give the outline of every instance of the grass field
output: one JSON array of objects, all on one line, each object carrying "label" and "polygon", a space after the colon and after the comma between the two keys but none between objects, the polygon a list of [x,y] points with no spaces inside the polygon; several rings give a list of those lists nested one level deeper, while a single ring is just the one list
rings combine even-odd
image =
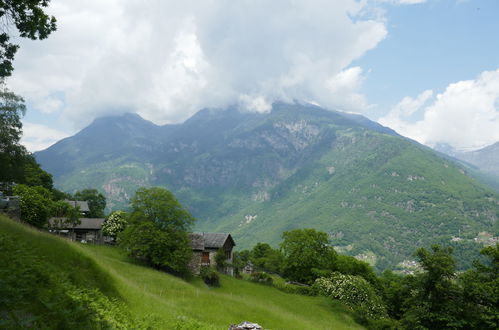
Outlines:
[{"label": "grass field", "polygon": [[112,247],[85,245],[69,242],[63,239],[25,227],[0,215],[0,234],[5,234],[21,243],[20,248],[29,247],[29,251],[45,262],[51,271],[65,273],[74,285],[92,289],[97,288],[107,296],[124,302],[127,310],[133,317],[150,320],[154,328],[163,329],[227,329],[230,324],[241,322],[245,320],[259,323],[266,329],[361,329],[340,307],[322,297],[311,297],[284,293],[274,288],[228,277],[221,276],[221,288],[209,288],[200,280],[196,278],[185,280],[131,262],[117,249]]}]

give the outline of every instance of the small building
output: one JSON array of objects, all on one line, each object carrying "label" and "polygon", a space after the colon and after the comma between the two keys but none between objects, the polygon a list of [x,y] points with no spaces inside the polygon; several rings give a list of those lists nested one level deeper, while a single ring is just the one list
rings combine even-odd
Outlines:
[{"label": "small building", "polygon": [[225,255],[225,262],[227,264],[223,267],[222,271],[227,274],[233,276],[234,271],[232,266],[233,258],[233,247],[236,245],[231,235],[227,233],[190,233],[189,236],[190,244],[193,251],[193,255],[189,267],[194,274],[199,274],[201,267],[206,266],[216,266],[215,256],[220,249],[222,249]]},{"label": "small building", "polygon": [[254,271],[254,266],[252,262],[250,261],[249,260],[242,270],[243,273],[248,274],[252,274]]},{"label": "small building", "polygon": [[80,213],[84,216],[88,216],[90,212],[89,206],[87,201],[79,201],[69,200],[65,200],[63,201],[74,207],[79,209]]},{"label": "small building", "polygon": [[72,240],[81,242],[103,244],[105,240],[105,238],[102,233],[102,226],[104,222],[105,218],[80,218],[80,223],[76,225],[69,224],[66,218],[61,217],[57,218],[51,218],[48,223],[49,231],[55,234],[68,237]]}]

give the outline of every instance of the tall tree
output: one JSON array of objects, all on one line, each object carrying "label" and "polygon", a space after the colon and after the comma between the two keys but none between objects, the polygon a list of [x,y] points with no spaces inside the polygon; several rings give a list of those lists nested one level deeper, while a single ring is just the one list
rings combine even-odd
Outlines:
[{"label": "tall tree", "polygon": [[0,6],[0,79],[11,75],[13,70],[12,62],[19,47],[18,45],[10,42],[10,37],[9,32],[12,26],[16,28],[22,38],[28,38],[34,40],[47,38],[49,34],[56,30],[56,21],[55,17],[48,15],[44,12],[44,8],[48,7],[50,0],[1,0]]},{"label": "tall tree", "polygon": [[416,255],[421,265],[425,272],[416,275],[413,289],[409,298],[404,302],[405,308],[405,312],[402,321],[407,327],[415,329],[444,329],[463,328],[464,322],[462,315],[462,293],[455,280],[456,278],[455,261],[452,256],[452,248],[433,245],[430,252],[423,247],[416,251]]},{"label": "tall tree", "polygon": [[25,114],[26,108],[23,99],[10,91],[0,82],[0,185],[0,190],[10,190],[10,184],[12,182],[25,184],[31,186],[42,186],[48,189],[52,189],[52,176],[41,169],[33,156],[19,143],[22,135],[22,126],[21,117]]},{"label": "tall tree", "polygon": [[188,265],[192,253],[187,235],[187,231],[193,223],[194,219],[187,210],[183,208],[172,193],[163,188],[156,187],[154,188],[142,188],[137,191],[132,201],[132,211],[129,222],[125,230],[118,235],[120,246],[125,249],[130,257],[143,260],[155,267],[180,274],[188,273]]},{"label": "tall tree", "polygon": [[317,277],[317,271],[333,269],[335,260],[337,255],[333,248],[329,245],[329,239],[326,233],[317,231],[313,229],[298,229],[289,231],[283,233],[283,241],[280,246],[284,255],[284,260],[282,268],[283,275],[291,280],[307,283],[312,283]]}]

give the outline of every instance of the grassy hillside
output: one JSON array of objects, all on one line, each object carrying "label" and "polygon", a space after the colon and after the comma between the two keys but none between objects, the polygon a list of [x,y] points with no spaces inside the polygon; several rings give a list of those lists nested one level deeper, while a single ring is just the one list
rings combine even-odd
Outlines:
[{"label": "grassy hillside", "polygon": [[[93,321],[103,328],[112,328],[124,322],[139,327],[150,327],[160,329],[222,329],[244,320],[256,322],[269,329],[361,329],[341,309],[322,298],[301,296],[284,293],[273,288],[223,276],[220,288],[211,289],[198,279],[186,281],[155,270],[132,263],[116,249],[111,247],[85,245],[69,242],[54,236],[27,228],[0,215],[0,259],[10,261],[0,270],[0,281],[11,285],[1,287],[0,314],[4,318],[4,311],[15,310],[25,328],[33,324],[40,313],[50,314],[60,319],[81,316],[81,327],[76,324],[63,324],[62,327],[81,328],[89,327],[83,322],[105,310],[114,315],[102,315],[101,319]],[[61,298],[65,290],[82,293],[71,301],[66,300],[66,305],[56,306],[54,298]],[[80,314],[71,313],[64,315],[57,314],[56,307],[68,308],[73,303]],[[34,270],[46,277],[46,281],[24,281]],[[91,302],[80,297],[93,295],[99,298]],[[45,305],[38,298],[50,304]],[[39,264],[38,268],[31,263]],[[61,296],[53,296],[59,292]]]}]

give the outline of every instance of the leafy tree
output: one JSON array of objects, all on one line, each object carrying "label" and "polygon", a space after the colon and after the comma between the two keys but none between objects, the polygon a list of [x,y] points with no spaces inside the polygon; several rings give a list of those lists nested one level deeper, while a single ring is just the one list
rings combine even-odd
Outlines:
[{"label": "leafy tree", "polygon": [[367,263],[363,261],[357,259],[351,256],[343,255],[337,255],[333,269],[343,274],[356,275],[362,277],[372,284],[376,288],[380,287],[379,280],[374,271],[372,267]]},{"label": "leafy tree", "polygon": [[56,30],[56,19],[52,16],[47,15],[44,10],[48,5],[51,0],[9,0],[0,2],[0,18],[2,22],[2,33],[0,33],[0,79],[11,75],[13,69],[12,62],[19,46],[10,42],[10,37],[8,32],[12,24],[16,27],[21,37],[28,38],[34,40],[47,38],[50,33]]},{"label": "leafy tree", "polygon": [[329,244],[329,239],[326,233],[317,231],[313,229],[298,229],[289,231],[283,233],[283,241],[280,246],[283,252],[284,258],[282,269],[283,275],[290,280],[307,283],[312,283],[317,277],[317,270],[329,270],[333,269],[335,260],[337,255],[333,248]]},{"label": "leafy tree", "polygon": [[250,261],[250,251],[248,250],[244,250],[240,251],[235,251],[233,254],[233,262],[232,264],[234,268],[235,276],[239,276],[242,269],[247,265],[248,261]]},{"label": "leafy tree", "polygon": [[11,92],[0,82],[0,183],[6,185],[1,189],[11,191],[10,183],[14,182],[25,184],[31,186],[42,186],[48,189],[52,189],[52,176],[41,169],[33,156],[19,143],[22,135],[22,125],[21,118],[25,113],[26,109],[23,99]]},{"label": "leafy tree", "polygon": [[20,184],[14,187],[14,194],[20,197],[21,221],[22,220],[31,225],[41,228],[45,226],[53,208],[50,191],[40,186],[32,187]]},{"label": "leafy tree", "polygon": [[132,211],[129,224],[123,232],[118,235],[120,246],[126,250],[131,257],[143,260],[151,265],[177,273],[184,274],[188,272],[187,266],[190,260],[192,252],[188,240],[187,231],[195,220],[188,211],[184,209],[171,192],[163,188],[155,187],[153,188],[139,188],[132,200]]},{"label": "leafy tree", "polygon": [[124,230],[128,222],[128,214],[123,211],[114,211],[108,216],[103,225],[102,229],[104,235],[109,236],[116,239],[117,235]]},{"label": "leafy tree", "polygon": [[422,267],[426,271],[415,276],[414,286],[411,291],[411,296],[404,303],[404,314],[402,321],[406,326],[415,329],[427,329],[461,328],[465,325],[462,315],[462,303],[461,299],[462,295],[460,289],[456,283],[455,262],[451,254],[453,248],[433,245],[431,251],[421,248],[416,251],[416,255]]},{"label": "leafy tree", "polygon": [[487,262],[483,263],[476,261],[474,264],[475,268],[464,273],[460,277],[460,281],[463,287],[464,313],[468,328],[473,329],[499,329],[499,243],[494,246],[485,247],[481,250],[481,254],[487,258]]},{"label": "leafy tree", "polygon": [[265,243],[257,243],[251,251],[251,260],[254,265],[257,269],[272,273],[279,273],[283,262],[284,257],[282,253],[278,250],[272,248],[269,244]]},{"label": "leafy tree", "polygon": [[104,217],[104,210],[106,206],[106,199],[104,195],[100,193],[95,189],[83,189],[85,190],[77,191],[74,195],[74,199],[79,200],[88,201],[89,211],[89,217],[94,218],[100,218]]}]

